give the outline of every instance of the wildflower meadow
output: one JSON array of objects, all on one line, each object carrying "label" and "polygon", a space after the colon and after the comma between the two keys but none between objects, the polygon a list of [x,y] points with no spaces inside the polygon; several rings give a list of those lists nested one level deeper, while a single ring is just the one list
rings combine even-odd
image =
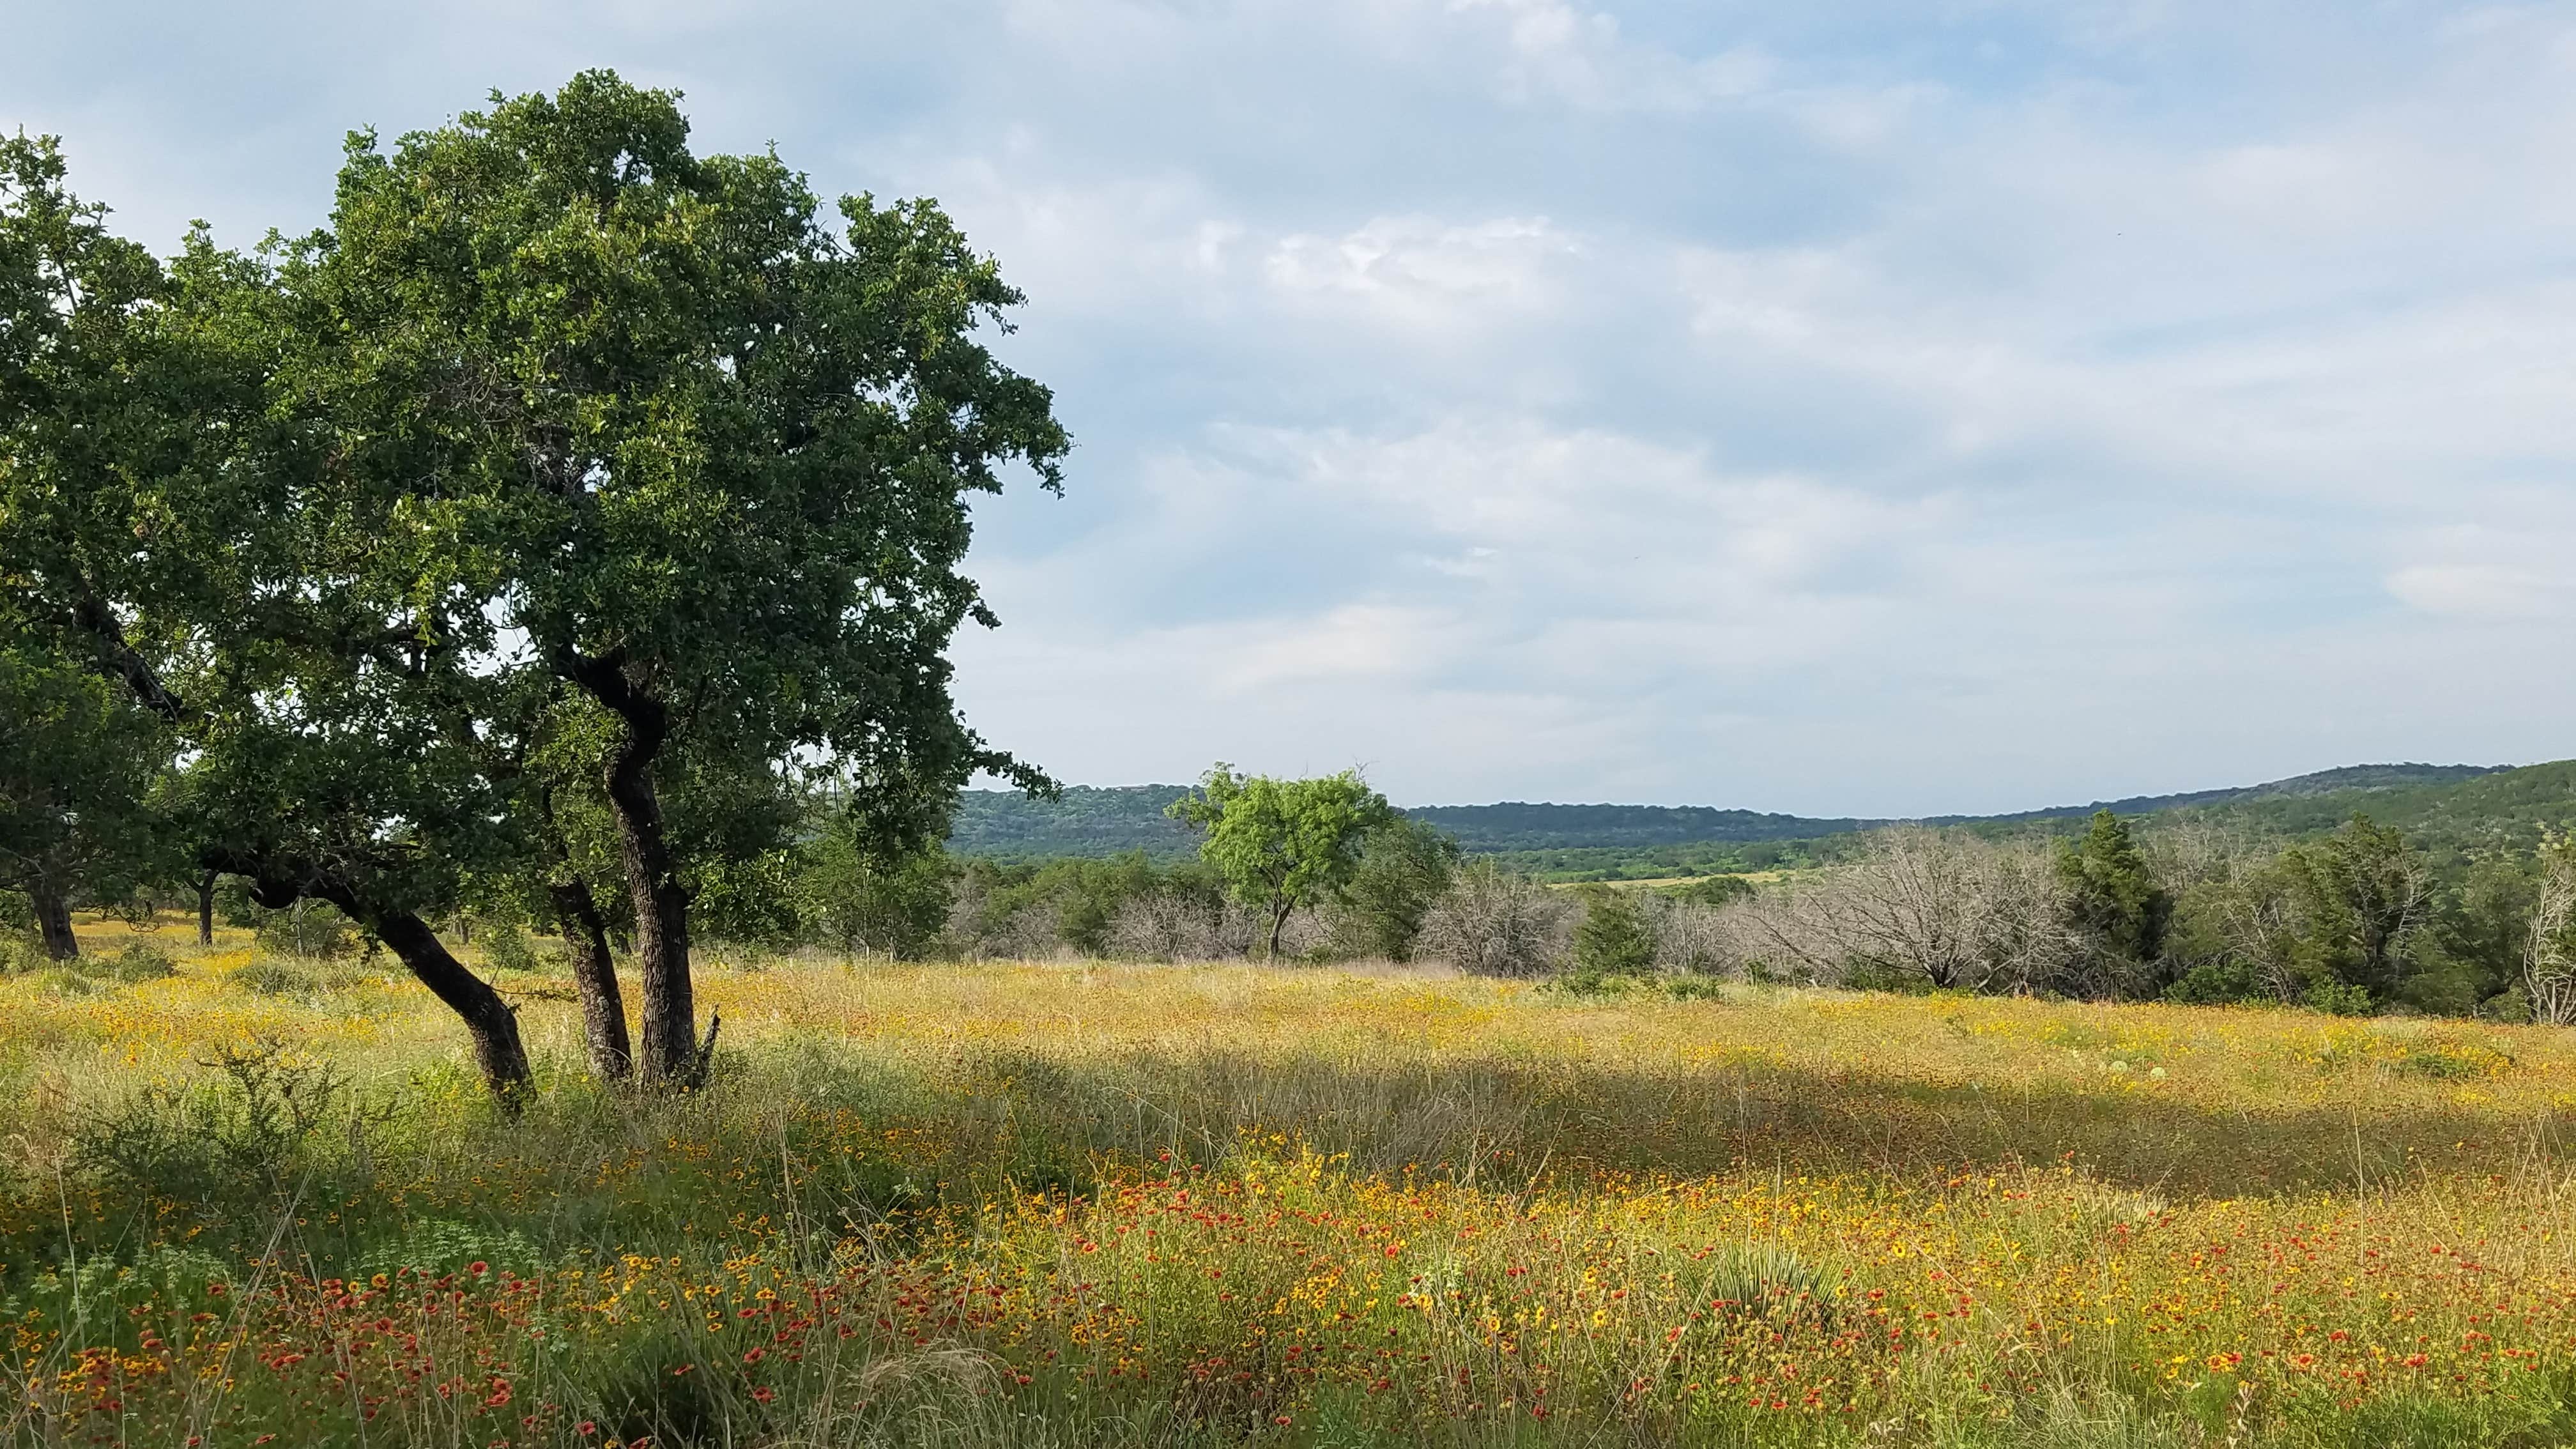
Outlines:
[{"label": "wildflower meadow", "polygon": [[538,1080],[516,1115],[485,1093],[451,1018],[399,972],[258,957],[246,937],[82,923],[85,965],[0,980],[8,1084],[0,1276],[10,1442],[173,1446],[1196,1445],[2547,1445],[2576,1437],[2576,1221],[2563,1123],[2576,1103],[2576,1046],[2552,1029],[2266,1011],[1729,987],[1592,996],[1412,969],[756,960],[708,963],[699,992],[725,1020],[713,1075],[699,1091],[642,1095],[601,1088],[581,1072],[578,1007],[546,965],[496,975],[522,1017]]}]

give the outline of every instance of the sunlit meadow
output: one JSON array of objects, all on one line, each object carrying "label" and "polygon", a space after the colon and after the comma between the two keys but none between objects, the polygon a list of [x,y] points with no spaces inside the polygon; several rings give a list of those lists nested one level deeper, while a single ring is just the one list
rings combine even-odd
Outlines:
[{"label": "sunlit meadow", "polygon": [[[2576,1228],[2562,1125],[2576,1101],[2576,1048],[2551,1030],[2276,1013],[1724,988],[1703,998],[1576,999],[1538,988],[1397,969],[705,962],[700,999],[724,1014],[720,1073],[695,1097],[636,1101],[585,1081],[567,980],[505,972],[543,1066],[538,1097],[513,1121],[483,1100],[456,1029],[424,991],[371,965],[257,961],[246,938],[199,951],[177,924],[82,926],[95,966],[5,979],[7,1434],[21,1444],[607,1446],[898,1444],[2542,1445],[2576,1438]],[[106,965],[138,939],[177,959],[176,975]]]}]

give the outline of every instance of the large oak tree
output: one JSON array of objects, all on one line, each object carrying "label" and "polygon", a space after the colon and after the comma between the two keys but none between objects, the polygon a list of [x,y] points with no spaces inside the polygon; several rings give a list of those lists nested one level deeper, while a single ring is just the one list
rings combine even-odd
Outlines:
[{"label": "large oak tree", "polygon": [[530,1077],[510,1006],[445,948],[423,917],[451,905],[463,870],[521,853],[508,791],[489,766],[509,752],[490,724],[515,717],[508,678],[478,665],[495,628],[473,597],[419,591],[386,497],[347,488],[335,434],[285,381],[278,362],[301,346],[270,267],[194,238],[170,265],[106,231],[103,211],[71,195],[57,147],[24,136],[0,143],[0,629],[9,648],[95,672],[164,724],[181,765],[169,812],[201,868],[249,878],[253,899],[275,909],[309,897],[335,905],[382,942],[467,1024],[484,1077],[506,1097]]},{"label": "large oak tree", "polygon": [[866,833],[890,854],[940,832],[956,788],[978,769],[1038,780],[965,727],[950,697],[947,646],[963,621],[995,622],[962,569],[971,500],[1017,461],[1054,489],[1068,444],[1045,388],[1000,364],[981,340],[1020,299],[932,203],[842,198],[834,218],[775,156],[695,156],[676,99],[592,71],[553,95],[518,96],[382,150],[371,135],[352,137],[330,226],[299,244],[281,273],[303,343],[288,371],[335,427],[328,487],[392,503],[384,554],[409,561],[412,594],[495,622],[493,670],[567,685],[614,721],[596,761],[596,785],[615,826],[640,980],[640,1067],[647,1080],[688,1080],[698,1052],[689,965],[691,882],[666,813],[664,768],[691,743],[783,773],[827,760],[845,780]]}]

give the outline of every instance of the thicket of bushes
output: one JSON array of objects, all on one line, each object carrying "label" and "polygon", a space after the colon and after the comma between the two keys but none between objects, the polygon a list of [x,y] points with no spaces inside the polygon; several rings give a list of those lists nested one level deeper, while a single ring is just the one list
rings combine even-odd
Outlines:
[{"label": "thicket of bushes", "polygon": [[1661,975],[1711,975],[1885,989],[2049,994],[2090,999],[2303,1005],[2344,1014],[2388,1009],[2564,1023],[2576,1019],[2576,851],[2552,838],[2533,850],[2438,862],[2394,831],[2357,817],[2327,836],[2280,847],[2193,826],[2142,834],[2104,813],[2078,841],[1992,841],[1964,832],[1902,826],[1865,835],[1858,858],[1715,906],[1597,888],[1562,960],[1576,984]]},{"label": "thicket of bushes", "polygon": [[[2105,813],[2079,839],[1994,840],[1964,831],[1911,826],[1868,832],[1852,860],[1756,889],[1739,878],[1709,878],[1678,890],[1546,887],[1485,858],[1459,862],[1409,821],[1376,836],[1351,887],[1293,919],[1283,954],[1309,960],[1375,957],[1443,962],[1477,974],[1553,979],[1577,989],[1737,978],[1866,988],[2064,995],[2084,999],[2286,1003],[2345,1013],[2390,1009],[2519,1020],[2576,1021],[2576,848],[2551,838],[2535,850],[2437,860],[2394,831],[2357,817],[2329,835],[2283,846],[2197,824],[2144,831]],[[1140,855],[1031,864],[925,861],[895,876],[811,869],[801,887],[839,927],[833,945],[897,955],[997,958],[1084,955],[1183,962],[1259,955],[1260,925],[1201,864],[1160,865]]]},{"label": "thicket of bushes", "polygon": [[[2142,829],[2104,813],[2078,839],[1994,839],[1964,830],[1907,826],[1867,832],[1849,860],[1755,888],[1739,877],[1706,878],[1679,889],[1545,886],[1486,857],[1464,860],[1438,832],[1403,818],[1370,834],[1356,876],[1329,897],[1293,913],[1280,945],[1288,960],[1425,960],[1484,975],[1547,979],[1574,990],[1677,989],[1727,979],[1884,989],[2057,995],[2085,999],[2301,1005],[2345,1014],[2381,1010],[2576,1023],[2576,843],[2544,836],[2537,848],[2437,857],[2360,816],[2324,836],[2282,846],[2198,822]],[[890,866],[828,832],[776,864],[762,908],[735,912],[729,955],[804,949],[908,959],[1106,958],[1187,962],[1261,957],[1267,925],[1206,864],[1128,856],[1015,864],[923,854]],[[232,887],[219,897],[223,919],[255,928],[264,956],[333,961],[370,947],[335,912],[262,910]],[[497,906],[446,925],[502,970],[548,969],[562,954],[543,915]]]}]

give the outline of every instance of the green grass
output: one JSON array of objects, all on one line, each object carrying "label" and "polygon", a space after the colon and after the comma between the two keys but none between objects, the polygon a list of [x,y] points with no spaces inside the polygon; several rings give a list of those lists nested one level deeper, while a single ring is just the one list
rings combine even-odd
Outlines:
[{"label": "green grass", "polygon": [[232,939],[201,953],[162,933],[175,972],[70,992],[41,972],[7,979],[0,1271],[10,1441],[29,1444],[702,1445],[2063,1445],[2430,1446],[2570,1443],[2576,1369],[2576,1229],[2561,1118],[2576,1102],[2576,1047],[2544,1030],[2170,1007],[2120,1007],[1712,987],[1691,1001],[1648,992],[1603,1001],[1418,971],[1019,965],[850,967],[807,959],[701,972],[731,1048],[705,1093],[664,1100],[597,1088],[578,1073],[578,1024],[551,976],[505,972],[541,1067],[524,1115],[497,1113],[467,1074],[459,1034],[418,988],[356,966],[263,961]]}]

